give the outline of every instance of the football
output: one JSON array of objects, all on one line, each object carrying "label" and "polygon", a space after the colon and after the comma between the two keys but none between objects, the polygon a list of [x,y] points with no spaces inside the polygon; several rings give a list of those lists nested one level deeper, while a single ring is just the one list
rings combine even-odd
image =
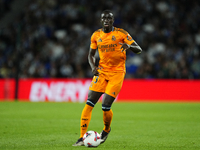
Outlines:
[{"label": "football", "polygon": [[88,147],[98,147],[99,146],[101,141],[100,136],[100,134],[95,131],[89,131],[85,133],[83,137],[83,141],[85,146]]}]

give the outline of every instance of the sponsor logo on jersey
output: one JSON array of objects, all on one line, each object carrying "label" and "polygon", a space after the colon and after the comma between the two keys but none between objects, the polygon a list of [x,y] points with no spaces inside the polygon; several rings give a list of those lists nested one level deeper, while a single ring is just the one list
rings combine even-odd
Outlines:
[{"label": "sponsor logo on jersey", "polygon": [[102,48],[100,49],[105,48],[113,48],[117,47],[117,44],[107,44],[105,45],[98,45],[98,48]]},{"label": "sponsor logo on jersey", "polygon": [[98,47],[99,51],[103,52],[102,53],[106,52],[110,52],[115,51],[115,47],[117,47],[117,44],[113,44],[101,45],[99,43]]}]

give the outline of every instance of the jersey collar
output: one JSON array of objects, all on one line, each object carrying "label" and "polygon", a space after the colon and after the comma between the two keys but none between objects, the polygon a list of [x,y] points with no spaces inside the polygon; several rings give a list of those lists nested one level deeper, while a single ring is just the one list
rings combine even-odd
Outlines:
[{"label": "jersey collar", "polygon": [[114,31],[114,25],[112,28],[112,31]]}]

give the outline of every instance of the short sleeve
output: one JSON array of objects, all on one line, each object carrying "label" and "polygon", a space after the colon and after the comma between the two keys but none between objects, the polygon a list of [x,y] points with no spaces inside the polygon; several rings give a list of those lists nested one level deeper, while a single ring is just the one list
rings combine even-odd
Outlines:
[{"label": "short sleeve", "polygon": [[134,42],[135,42],[128,32],[122,29],[119,29],[119,31],[122,37],[123,37],[123,41],[128,44],[130,45]]},{"label": "short sleeve", "polygon": [[93,35],[91,37],[91,41],[90,48],[93,49],[97,49],[97,43],[95,33],[93,33]]}]

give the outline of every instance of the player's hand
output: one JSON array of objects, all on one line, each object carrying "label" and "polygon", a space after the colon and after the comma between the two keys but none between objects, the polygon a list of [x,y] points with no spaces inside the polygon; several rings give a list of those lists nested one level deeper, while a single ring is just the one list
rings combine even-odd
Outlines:
[{"label": "player's hand", "polygon": [[99,76],[99,72],[98,71],[99,67],[94,66],[96,67],[92,68],[92,72],[95,76]]},{"label": "player's hand", "polygon": [[119,42],[120,45],[123,45],[119,48],[122,49],[121,52],[125,51],[130,48],[130,44],[129,46],[128,44]]}]

